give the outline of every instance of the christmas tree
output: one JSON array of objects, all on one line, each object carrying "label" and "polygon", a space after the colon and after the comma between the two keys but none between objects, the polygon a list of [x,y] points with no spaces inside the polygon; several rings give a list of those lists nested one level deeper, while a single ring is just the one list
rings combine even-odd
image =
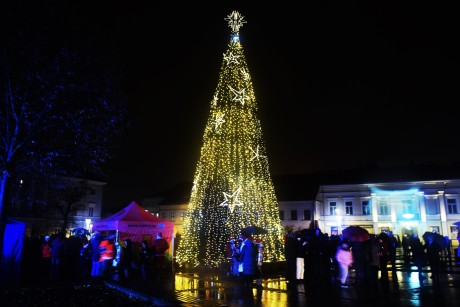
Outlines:
[{"label": "christmas tree", "polygon": [[269,170],[269,166],[260,122],[256,116],[257,106],[251,78],[239,37],[239,30],[246,21],[236,10],[225,18],[231,29],[231,37],[227,50],[224,54],[217,87],[210,108],[210,115],[205,128],[200,156],[194,177],[189,206],[184,222],[184,232],[178,247],[176,259],[179,265],[188,264],[195,266],[200,264],[212,267],[216,267],[226,262],[225,245],[231,238],[237,238],[242,228],[254,225],[267,230],[266,234],[254,236],[261,238],[264,245],[264,262],[275,262],[285,260],[284,255],[283,230],[279,216],[279,208]]}]

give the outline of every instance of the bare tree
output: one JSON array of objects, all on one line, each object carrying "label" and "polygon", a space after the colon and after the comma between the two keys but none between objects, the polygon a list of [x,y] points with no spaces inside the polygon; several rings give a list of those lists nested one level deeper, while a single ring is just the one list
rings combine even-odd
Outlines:
[{"label": "bare tree", "polygon": [[[87,24],[90,16],[84,18],[75,12],[74,4],[49,1],[43,3],[25,2],[1,4],[2,17],[0,21],[0,202],[0,248],[2,248],[4,225],[13,189],[23,177],[49,178],[64,177],[89,178],[87,176],[104,176],[103,169],[105,163],[111,159],[125,130],[129,125],[126,119],[125,96],[122,92],[119,82],[122,75],[110,44],[101,48],[107,37],[101,37],[100,32],[92,30]],[[81,15],[89,12],[80,8]],[[65,16],[74,16],[72,20],[67,20]]]}]

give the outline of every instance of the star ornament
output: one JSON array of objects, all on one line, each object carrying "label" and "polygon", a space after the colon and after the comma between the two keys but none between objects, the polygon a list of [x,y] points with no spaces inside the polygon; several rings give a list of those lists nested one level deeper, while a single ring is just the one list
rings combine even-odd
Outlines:
[{"label": "star ornament", "polygon": [[226,61],[227,65],[229,65],[233,63],[237,64],[239,63],[238,60],[240,56],[241,55],[235,55],[231,52],[230,51],[228,55],[224,54],[223,53],[224,61]]},{"label": "star ornament", "polygon": [[213,106],[216,106],[217,104],[218,98],[217,93],[213,96],[213,100],[211,102]]},{"label": "star ornament", "polygon": [[245,81],[249,80],[249,73],[247,72],[246,71],[244,68],[241,68],[240,71]]},{"label": "star ornament", "polygon": [[232,91],[233,95],[234,95],[232,99],[233,101],[237,101],[241,103],[243,105],[245,104],[245,100],[248,99],[248,96],[246,96],[245,89],[243,89],[240,91],[238,91],[234,89],[230,86],[228,86],[231,91]]},{"label": "star ornament", "polygon": [[256,150],[253,150],[250,146],[249,149],[253,152],[254,156],[248,161],[253,161],[254,159],[265,158],[266,158],[266,156],[260,155],[259,152],[259,146],[258,144]]},{"label": "star ornament", "polygon": [[226,121],[223,118],[225,114],[216,114],[215,123],[215,130],[216,130]]},{"label": "star ornament", "polygon": [[226,200],[219,205],[220,206],[226,207],[225,206],[229,207],[230,212],[233,213],[235,207],[237,206],[241,206],[245,205],[243,203],[239,201],[238,196],[241,190],[241,187],[240,187],[232,194],[228,194],[224,192],[223,192],[225,199]]}]

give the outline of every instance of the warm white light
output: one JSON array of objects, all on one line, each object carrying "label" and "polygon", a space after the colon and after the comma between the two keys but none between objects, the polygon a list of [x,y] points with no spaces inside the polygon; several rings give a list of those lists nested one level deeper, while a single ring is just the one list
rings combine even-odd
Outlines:
[{"label": "warm white light", "polygon": [[90,218],[86,218],[85,221],[86,228],[85,226],[86,229],[90,229],[91,221],[91,219]]},{"label": "warm white light", "polygon": [[406,213],[402,215],[405,219],[412,219],[414,216],[414,214],[410,213]]}]

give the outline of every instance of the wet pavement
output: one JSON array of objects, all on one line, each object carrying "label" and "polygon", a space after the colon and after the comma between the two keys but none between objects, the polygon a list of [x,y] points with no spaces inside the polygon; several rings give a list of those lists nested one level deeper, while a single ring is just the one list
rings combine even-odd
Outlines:
[{"label": "wet pavement", "polygon": [[419,281],[419,276],[414,267],[409,267],[399,262],[395,276],[389,271],[389,281],[380,281],[375,285],[369,285],[359,286],[354,283],[352,271],[350,277],[351,288],[341,288],[332,282],[324,284],[309,282],[288,283],[282,275],[265,276],[260,286],[255,285],[250,289],[245,289],[236,277],[232,277],[215,270],[201,270],[197,272],[176,272],[166,279],[156,283],[125,283],[116,281],[106,282],[109,286],[141,298],[155,306],[312,306],[390,306],[394,307],[403,306],[460,306],[460,264],[442,266],[439,283],[434,284],[428,267],[424,268],[423,275],[427,277]]}]

